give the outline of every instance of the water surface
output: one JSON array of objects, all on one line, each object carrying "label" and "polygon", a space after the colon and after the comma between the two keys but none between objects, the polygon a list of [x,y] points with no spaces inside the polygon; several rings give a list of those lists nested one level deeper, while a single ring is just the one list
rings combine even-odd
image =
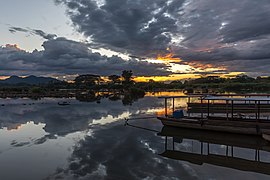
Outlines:
[{"label": "water surface", "polygon": [[[131,119],[140,117],[154,117],[156,113],[163,114],[164,101],[149,93],[146,97],[135,102],[130,106],[124,106],[121,101],[111,101],[104,98],[100,103],[92,102],[81,102],[74,99],[61,99],[45,98],[40,100],[22,99],[0,99],[0,115],[0,179],[6,180],[21,179],[33,180],[44,179],[245,179],[269,179],[270,177],[267,173],[260,173],[253,171],[246,171],[209,163],[199,164],[190,160],[177,160],[177,158],[167,158],[160,155],[166,150],[165,143],[165,136],[158,135],[163,126],[156,118],[138,119]],[[175,145],[174,150],[181,152],[201,153],[201,141],[194,139],[175,139]],[[233,156],[254,160],[254,149],[235,147]],[[211,154],[224,154],[228,146],[217,144],[211,144]],[[270,162],[270,156],[267,150],[261,150],[260,155],[260,161]],[[69,100],[70,106],[60,106],[56,103]],[[177,107],[184,106],[185,99],[177,102]],[[130,118],[129,125],[125,127],[125,118]],[[172,148],[171,143],[172,139],[168,139],[168,149]],[[206,155],[207,149],[205,144],[202,151]]]}]

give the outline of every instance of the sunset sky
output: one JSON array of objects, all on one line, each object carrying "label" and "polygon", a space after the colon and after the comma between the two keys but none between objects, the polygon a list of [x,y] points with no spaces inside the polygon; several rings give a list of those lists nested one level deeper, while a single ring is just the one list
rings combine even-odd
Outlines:
[{"label": "sunset sky", "polygon": [[121,70],[132,70],[135,76],[149,77],[145,79],[165,80],[163,81],[197,77],[202,74],[235,75],[241,73],[245,73],[252,76],[261,76],[270,75],[270,0],[243,0],[239,1],[231,0],[25,0],[2,0],[0,8],[0,76],[20,75],[19,76],[31,75],[61,77],[72,78],[79,74],[98,74],[102,75],[121,74]]}]

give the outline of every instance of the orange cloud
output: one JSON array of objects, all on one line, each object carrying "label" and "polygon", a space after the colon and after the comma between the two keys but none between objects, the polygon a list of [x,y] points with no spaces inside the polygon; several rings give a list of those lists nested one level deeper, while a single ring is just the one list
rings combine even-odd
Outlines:
[{"label": "orange cloud", "polygon": [[5,47],[14,49],[19,50],[21,50],[18,45],[19,44],[6,44]]},{"label": "orange cloud", "polygon": [[170,48],[166,48],[168,49],[166,50],[170,52],[167,54],[158,54],[156,58],[156,60],[158,60],[163,61],[168,63],[173,62],[181,62],[182,60],[180,58],[176,57],[173,56],[175,55]]},{"label": "orange cloud", "polygon": [[197,61],[191,61],[183,63],[190,66],[192,66],[194,68],[202,70],[211,70],[209,69],[214,70],[212,69],[221,70],[226,70],[226,66],[222,65],[220,66],[216,66],[212,64],[208,63],[204,64]]}]

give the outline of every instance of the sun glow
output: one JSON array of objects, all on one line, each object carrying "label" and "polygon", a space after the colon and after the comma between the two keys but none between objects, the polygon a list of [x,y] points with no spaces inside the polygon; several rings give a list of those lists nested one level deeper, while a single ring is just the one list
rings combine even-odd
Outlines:
[{"label": "sun glow", "polygon": [[157,60],[169,63],[172,62],[180,62],[182,61],[181,58],[177,57],[174,57],[175,55],[171,50],[170,48],[165,49],[170,52],[169,53],[164,55],[165,54],[158,54],[156,58],[156,60]]},{"label": "sun glow", "polygon": [[158,54],[157,58],[155,59],[162,61],[169,62],[167,63],[172,62],[181,62],[181,59],[177,57],[172,57],[175,55],[171,53],[164,55]]},{"label": "sun glow", "polygon": [[179,80],[183,80],[193,78],[198,78],[199,76],[195,74],[174,74],[176,75],[160,76],[138,76],[133,79],[136,82],[148,82],[154,80],[152,81],[161,82],[167,82]]},{"label": "sun glow", "polygon": [[[137,82],[150,82],[148,81],[163,82],[180,81],[182,81],[190,79],[200,78],[203,75],[199,73],[185,73],[183,74],[174,74],[166,76],[138,76],[133,78],[134,81]],[[232,72],[228,73],[224,73],[226,74],[220,73],[210,73],[205,76],[213,76],[211,75],[219,76],[222,78],[231,78],[235,77],[240,74],[242,73],[240,72]]]}]

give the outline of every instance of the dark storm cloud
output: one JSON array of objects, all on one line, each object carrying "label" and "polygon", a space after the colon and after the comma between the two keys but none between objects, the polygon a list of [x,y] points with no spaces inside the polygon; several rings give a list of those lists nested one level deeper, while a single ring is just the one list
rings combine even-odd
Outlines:
[{"label": "dark storm cloud", "polygon": [[53,34],[48,34],[41,30],[37,29],[33,29],[27,28],[27,29],[19,27],[9,27],[9,31],[12,33],[20,32],[27,33],[31,35],[37,35],[45,39],[50,40],[48,39],[53,39],[57,37],[57,35]]},{"label": "dark storm cloud", "polygon": [[[135,0],[117,0],[113,1],[109,0],[102,1],[88,0],[55,0],[59,3],[64,3],[67,7],[67,12],[78,31],[82,33],[91,40],[94,44],[138,56],[150,57],[155,56],[157,52],[161,51],[166,52],[166,47],[172,47],[174,53],[183,59],[183,63],[192,61],[196,61],[201,64],[206,64],[210,63],[217,66],[224,65],[228,70],[245,71],[251,71],[255,72],[261,70],[261,65],[267,63],[270,59],[269,49],[270,33],[270,0],[257,0],[259,1],[247,0],[238,1],[232,0],[188,0],[182,1],[170,0],[151,0],[147,1]],[[245,66],[238,67],[237,62],[238,60],[240,65],[246,62]],[[231,61],[235,62],[236,67],[231,67]],[[253,65],[253,70],[248,68]],[[256,64],[251,62],[256,60]]]},{"label": "dark storm cloud", "polygon": [[134,75],[160,75],[170,73],[166,70],[167,66],[160,64],[154,64],[143,61],[139,61],[134,59],[124,60],[117,56],[108,57],[91,51],[86,44],[65,39],[66,38],[59,38],[55,39],[51,39],[43,43],[44,50],[40,51],[26,52],[17,48],[16,46],[0,47],[0,61],[2,65],[0,69],[1,74],[9,75],[14,74],[21,75],[34,74],[38,75],[55,74],[77,74],[90,73],[103,75],[120,74],[124,70],[133,70]]},{"label": "dark storm cloud", "polygon": [[217,67],[223,66],[227,68],[228,71],[253,72],[266,72],[270,64],[270,54],[268,50],[270,46],[269,42],[270,38],[270,10],[269,12],[270,2],[265,0],[255,1],[248,0],[240,1],[236,1],[230,0],[226,1],[218,0],[209,0],[207,1],[186,1],[188,2],[183,9],[183,17],[179,20],[184,26],[184,31],[180,32],[184,38],[180,45],[185,48],[176,47],[177,53],[185,62],[195,61],[202,64],[211,64]]},{"label": "dark storm cloud", "polygon": [[135,1],[123,0],[107,0],[104,5],[100,6],[94,1],[80,1],[64,0],[62,1],[58,0],[58,2],[62,2],[66,4],[69,9],[68,12],[73,22],[81,33],[92,39],[96,44],[118,50],[123,51],[127,51],[132,54],[139,55],[143,55],[148,54],[152,51],[165,50],[171,40],[172,34],[176,32],[177,28],[175,16],[179,9],[182,5],[183,1],[173,0],[170,2],[162,0]]}]

